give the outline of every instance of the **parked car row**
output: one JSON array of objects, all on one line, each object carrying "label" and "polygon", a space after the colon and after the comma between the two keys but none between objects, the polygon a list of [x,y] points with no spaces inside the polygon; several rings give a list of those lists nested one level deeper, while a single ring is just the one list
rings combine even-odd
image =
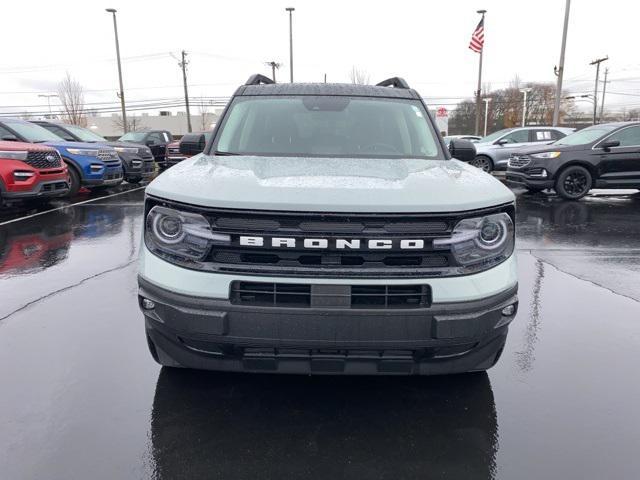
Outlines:
[{"label": "parked car row", "polygon": [[[204,150],[210,132],[186,134],[180,142],[175,142],[170,132],[163,130],[153,130],[127,133],[115,141],[110,141],[90,130],[79,126],[44,120],[29,121],[3,117],[0,121],[0,205],[15,199],[46,199],[74,195],[83,187],[91,189],[110,187],[126,181],[134,184],[150,178],[156,171],[156,164],[163,169]],[[172,155],[168,155],[170,144]]]},{"label": "parked car row", "polygon": [[504,129],[483,138],[476,143],[476,156],[470,163],[485,171],[506,170],[506,183],[514,187],[523,187],[534,193],[551,188],[564,199],[575,200],[582,198],[593,188],[618,189],[640,189],[640,122],[616,122],[595,125],[576,132],[575,129],[542,126]]}]

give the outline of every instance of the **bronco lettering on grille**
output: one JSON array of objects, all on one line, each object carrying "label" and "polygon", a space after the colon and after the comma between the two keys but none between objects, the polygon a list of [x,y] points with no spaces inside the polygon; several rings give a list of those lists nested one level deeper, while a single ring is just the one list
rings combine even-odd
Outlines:
[{"label": "bronco lettering on grille", "polygon": [[385,250],[391,249],[410,250],[420,250],[425,248],[425,243],[423,239],[367,239],[369,240],[337,238],[332,239],[320,238],[313,238],[277,237],[267,238],[259,236],[239,236],[239,242],[240,246],[257,247],[285,248],[325,249],[330,248],[341,250],[349,249],[352,250],[358,250],[363,248]]}]

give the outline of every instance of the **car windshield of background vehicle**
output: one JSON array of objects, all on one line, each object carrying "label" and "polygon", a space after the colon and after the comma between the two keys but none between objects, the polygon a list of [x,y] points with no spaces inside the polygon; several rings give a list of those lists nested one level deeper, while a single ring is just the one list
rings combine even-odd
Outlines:
[{"label": "car windshield of background vehicle", "polygon": [[129,132],[122,136],[118,139],[119,141],[136,142],[142,142],[146,136],[146,132]]},{"label": "car windshield of background vehicle", "polygon": [[257,97],[239,97],[234,100],[217,137],[216,151],[243,155],[381,158],[407,158],[444,159],[435,133],[427,119],[427,113],[420,102],[409,100],[336,96],[281,96],[275,97],[261,96]]},{"label": "car windshield of background vehicle", "polygon": [[106,142],[107,140],[99,135],[96,134],[91,131],[78,126],[70,125],[65,125],[65,128],[68,130],[83,142]]},{"label": "car windshield of background vehicle", "polygon": [[601,137],[609,133],[617,127],[614,126],[596,125],[598,126],[589,127],[574,133],[570,134],[554,143],[556,145],[580,145],[592,143]]},{"label": "car windshield of background vehicle", "polygon": [[4,122],[6,126],[18,133],[18,135],[24,138],[29,142],[35,143],[50,142],[60,142],[63,140],[53,133],[38,125],[25,122],[18,122],[6,120]]},{"label": "car windshield of background vehicle", "polygon": [[481,138],[478,142],[479,143],[487,143],[492,142],[498,139],[513,129],[503,129],[486,136],[486,137]]}]

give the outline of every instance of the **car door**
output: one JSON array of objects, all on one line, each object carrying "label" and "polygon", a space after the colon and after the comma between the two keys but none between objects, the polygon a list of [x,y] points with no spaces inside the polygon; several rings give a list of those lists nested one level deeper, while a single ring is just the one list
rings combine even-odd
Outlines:
[{"label": "car door", "polygon": [[[599,178],[607,182],[607,185],[614,186],[623,186],[636,187],[640,185],[640,125],[633,125],[621,129],[606,137],[593,147],[595,151],[600,153]],[[619,141],[619,146],[609,148],[608,151],[599,146],[608,141]]]},{"label": "car door", "polygon": [[493,150],[494,156],[494,162],[495,166],[502,165],[506,166],[506,165],[511,154],[530,143],[530,139],[529,130],[521,129],[510,132],[497,141]]}]

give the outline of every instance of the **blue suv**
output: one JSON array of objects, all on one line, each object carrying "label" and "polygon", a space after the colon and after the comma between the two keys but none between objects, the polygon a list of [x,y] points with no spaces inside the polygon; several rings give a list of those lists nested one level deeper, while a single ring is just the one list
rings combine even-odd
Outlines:
[{"label": "blue suv", "polygon": [[63,141],[56,135],[44,128],[24,120],[8,118],[0,120],[0,139],[7,141],[21,141],[31,143],[44,143],[56,148],[69,168],[70,184],[69,196],[74,196],[81,186],[92,188],[113,186],[123,182],[123,167],[119,156],[114,148],[103,145],[98,145],[90,143],[68,142]]}]

